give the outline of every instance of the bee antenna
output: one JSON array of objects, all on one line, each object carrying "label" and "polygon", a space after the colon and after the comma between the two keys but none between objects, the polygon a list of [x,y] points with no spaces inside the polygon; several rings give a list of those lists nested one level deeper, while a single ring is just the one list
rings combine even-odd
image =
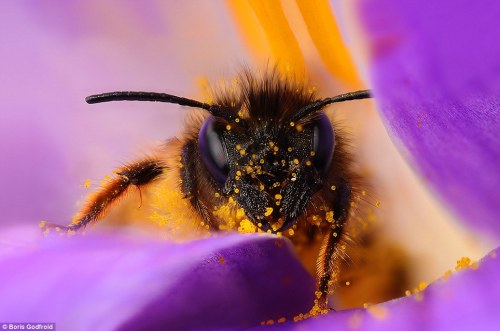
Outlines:
[{"label": "bee antenna", "polygon": [[343,94],[317,101],[306,106],[302,108],[296,113],[295,113],[291,119],[291,121],[296,121],[305,116],[320,109],[329,104],[347,101],[364,99],[372,97],[370,90],[361,90],[359,91],[351,92]]},{"label": "bee antenna", "polygon": [[236,118],[233,114],[222,107],[217,105],[212,105],[194,100],[169,94],[152,92],[119,91],[117,92],[111,92],[93,95],[86,97],[85,100],[88,104],[91,104],[114,101],[143,101],[160,102],[177,104],[184,106],[204,109],[206,110],[216,117],[222,118],[228,121],[232,121]]}]

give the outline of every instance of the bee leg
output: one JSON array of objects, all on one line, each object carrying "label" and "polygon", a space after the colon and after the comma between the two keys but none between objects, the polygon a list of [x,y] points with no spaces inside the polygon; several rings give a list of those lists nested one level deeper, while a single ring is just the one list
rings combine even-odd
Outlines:
[{"label": "bee leg", "polygon": [[185,198],[188,199],[195,210],[204,220],[205,224],[209,226],[210,230],[219,230],[217,223],[205,203],[199,198],[200,194],[198,191],[198,184],[201,179],[197,168],[199,164],[197,160],[199,160],[197,145],[196,141],[189,141],[183,146],[181,154],[181,162],[182,166],[180,174],[181,174],[182,184],[181,188]]},{"label": "bee leg", "polygon": [[334,225],[330,227],[323,241],[317,263],[318,287],[317,298],[318,296],[318,306],[322,309],[328,309],[328,301],[329,289],[334,281],[334,276],[337,271],[337,266],[335,262],[335,255],[337,254],[338,244],[341,239],[344,225],[347,219],[350,204],[351,192],[351,186],[347,181],[343,180],[341,185],[338,185],[337,195],[333,206],[333,210],[335,219]]},{"label": "bee leg", "polygon": [[85,205],[75,217],[70,225],[66,226],[61,226],[54,224],[42,222],[41,227],[44,232],[52,228],[58,231],[63,231],[70,233],[84,228],[87,224],[96,222],[103,218],[110,208],[127,190],[131,185],[140,187],[150,183],[161,175],[165,168],[158,159],[147,158],[127,165],[115,171],[116,177],[107,182],[102,188],[89,196]]}]

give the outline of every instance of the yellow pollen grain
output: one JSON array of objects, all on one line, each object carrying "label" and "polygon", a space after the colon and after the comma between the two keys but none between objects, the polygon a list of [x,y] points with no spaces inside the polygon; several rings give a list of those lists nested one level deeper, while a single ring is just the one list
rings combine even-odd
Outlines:
[{"label": "yellow pollen grain", "polygon": [[292,147],[288,147],[287,150],[288,152],[292,152],[293,148]]},{"label": "yellow pollen grain", "polygon": [[243,233],[253,233],[257,231],[257,229],[253,223],[247,219],[243,219],[240,223],[240,225],[238,229],[238,232]]},{"label": "yellow pollen grain", "polygon": [[243,208],[238,208],[236,212],[236,217],[239,219],[244,217],[245,213]]},{"label": "yellow pollen grain", "polygon": [[235,176],[235,180],[238,181],[240,178],[240,176]]},{"label": "yellow pollen grain", "polygon": [[237,188],[235,188],[234,191],[235,193],[239,193],[241,191]]},{"label": "yellow pollen grain", "polygon": [[333,185],[329,188],[333,191],[337,190],[336,189],[336,186],[334,185]]},{"label": "yellow pollen grain", "polygon": [[260,164],[264,164],[265,162],[265,160],[264,159],[260,159],[259,162]]},{"label": "yellow pollen grain", "polygon": [[445,280],[449,278],[452,274],[452,271],[451,270],[447,270],[443,275],[443,277]]},{"label": "yellow pollen grain", "polygon": [[262,183],[259,187],[259,188],[262,192],[265,188],[265,187]]},{"label": "yellow pollen grain", "polygon": [[270,147],[272,147],[276,144],[274,142],[270,141],[269,144]]},{"label": "yellow pollen grain", "polygon": [[100,184],[103,188],[111,178],[109,175],[105,175],[103,180],[100,181]]},{"label": "yellow pollen grain", "polygon": [[293,236],[294,234],[294,230],[293,229],[289,229],[288,232],[290,236]]},{"label": "yellow pollen grain", "polygon": [[306,161],[306,165],[309,166],[313,165],[312,164],[311,161],[307,160],[309,161]]},{"label": "yellow pollen grain", "polygon": [[427,289],[428,284],[425,282],[420,282],[418,285],[418,290],[421,291],[425,290],[426,287]]},{"label": "yellow pollen grain", "polygon": [[280,206],[280,201],[277,201],[275,202],[276,206]]},{"label": "yellow pollen grain", "polygon": [[310,156],[315,156],[315,152],[313,151],[311,151],[310,154]]},{"label": "yellow pollen grain", "polygon": [[405,296],[410,296],[411,295],[411,291],[410,290],[406,290],[405,292]]},{"label": "yellow pollen grain", "polygon": [[366,196],[366,191],[363,190],[362,193],[363,196]]},{"label": "yellow pollen grain", "polygon": [[347,281],[345,282],[346,286],[350,286],[350,281]]},{"label": "yellow pollen grain", "polygon": [[226,130],[230,131],[232,127],[230,126],[232,125],[228,124],[226,126]]},{"label": "yellow pollen grain", "polygon": [[292,122],[290,122],[290,126],[293,127],[295,126],[295,124],[292,120]]},{"label": "yellow pollen grain", "polygon": [[217,198],[221,197],[219,196],[221,195],[217,192],[213,195]]},{"label": "yellow pollen grain", "polygon": [[279,151],[279,148],[276,146],[275,145],[273,149],[275,152]]},{"label": "yellow pollen grain", "polygon": [[272,213],[274,209],[272,207],[268,207],[267,206],[266,211],[264,215],[266,216],[270,216]]},{"label": "yellow pollen grain", "polygon": [[236,175],[239,176],[243,175],[242,174],[241,171],[237,170],[239,171],[236,171]]},{"label": "yellow pollen grain", "polygon": [[303,126],[299,124],[299,125],[296,126],[297,133],[298,131],[299,133],[303,131]]},{"label": "yellow pollen grain", "polygon": [[276,194],[275,197],[276,200],[281,200],[282,199],[282,195],[280,194]]},{"label": "yellow pollen grain", "polygon": [[241,149],[241,145],[238,144],[235,146],[236,150],[240,150]]},{"label": "yellow pollen grain", "polygon": [[245,149],[241,149],[240,151],[240,155],[242,155],[242,156],[246,154],[246,153]]},{"label": "yellow pollen grain", "polygon": [[239,123],[240,121],[239,117],[238,119],[237,117],[235,120],[236,123]]},{"label": "yellow pollen grain", "polygon": [[293,158],[293,163],[297,165],[298,163],[299,165],[299,160],[295,158],[294,160]]},{"label": "yellow pollen grain", "polygon": [[333,232],[333,235],[332,233],[333,237],[337,237],[338,236],[337,232]]},{"label": "yellow pollen grain", "polygon": [[470,258],[466,257],[462,257],[461,259],[457,261],[457,263],[455,267],[455,271],[456,270],[466,269],[470,267],[471,263],[472,262]]},{"label": "yellow pollen grain", "polygon": [[91,183],[90,179],[87,179],[84,183],[83,187],[85,188],[89,188],[91,184]]},{"label": "yellow pollen grain", "polygon": [[378,200],[375,204],[376,207],[380,207],[381,206],[381,202],[379,201]]}]

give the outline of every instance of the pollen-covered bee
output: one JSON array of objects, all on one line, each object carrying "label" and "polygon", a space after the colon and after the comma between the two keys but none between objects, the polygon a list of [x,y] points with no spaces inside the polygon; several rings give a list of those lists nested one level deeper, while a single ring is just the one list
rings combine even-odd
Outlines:
[{"label": "pollen-covered bee", "polygon": [[[59,228],[70,232],[77,231],[103,218],[113,204],[132,186],[141,188],[169,174],[176,179],[176,189],[210,231],[229,230],[237,228],[239,224],[230,225],[220,210],[224,207],[231,213],[240,213],[240,220],[251,224],[255,230],[288,236],[297,247],[319,240],[321,247],[317,258],[318,304],[322,309],[326,308],[329,289],[336,271],[336,262],[357,183],[343,139],[323,111],[329,104],[371,97],[368,90],[353,92],[319,100],[312,91],[293,79],[285,79],[274,70],[258,78],[246,71],[239,77],[237,91],[216,93],[211,104],[162,93],[134,92],[115,92],[89,96],[85,99],[89,104],[124,100],[166,102],[200,109],[200,114],[181,137],[167,141],[168,156],[158,153],[130,163],[115,171],[116,176],[88,198],[87,203],[68,226]],[[178,159],[179,167],[166,159]],[[46,229],[56,225],[45,224]]]}]

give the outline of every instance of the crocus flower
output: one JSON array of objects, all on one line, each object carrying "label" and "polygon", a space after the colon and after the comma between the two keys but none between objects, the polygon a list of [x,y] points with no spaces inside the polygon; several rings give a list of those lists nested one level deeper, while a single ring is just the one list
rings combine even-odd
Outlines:
[{"label": "crocus flower", "polygon": [[[286,330],[356,329],[363,330],[471,330],[499,330],[500,293],[498,248],[465,270],[448,275],[410,296],[365,308],[342,311],[302,320],[300,314],[308,311],[314,299],[314,282],[297,261],[287,240],[266,235],[223,235],[181,244],[166,243],[143,234],[116,232],[43,240],[31,231],[17,228],[1,233],[0,266],[0,328],[16,322],[53,323],[61,330],[271,329]],[[3,3],[2,60],[8,83],[3,83],[1,132],[2,138],[2,224],[32,224],[43,217],[56,221],[69,216],[79,191],[66,194],[63,185],[75,179],[83,183],[88,173],[100,174],[105,167],[85,158],[94,153],[105,163],[127,149],[125,140],[144,141],[138,132],[157,129],[164,115],[147,118],[147,123],[140,124],[129,105],[119,105],[126,110],[108,115],[78,109],[81,97],[99,90],[130,88],[121,69],[140,65],[143,49],[107,43],[106,34],[133,34],[138,42],[153,48],[167,36],[174,42],[168,49],[176,60],[155,56],[148,75],[137,75],[133,86],[156,91],[158,82],[186,90],[187,82],[180,76],[179,63],[203,73],[194,59],[202,54],[208,61],[225,56],[212,41],[230,40],[241,53],[238,35],[233,29],[217,39],[203,39],[209,32],[193,28],[194,23],[212,22],[215,32],[240,8],[216,11],[206,2],[196,3],[197,9],[176,5],[169,7],[168,20],[158,13],[165,9],[160,2],[151,7],[110,6],[114,19],[102,13],[107,12],[92,2],[74,2],[46,7],[21,2]],[[500,59],[495,41],[500,38],[496,22],[500,14],[500,5],[490,0],[480,6],[463,1],[445,1],[438,4],[423,4],[417,1],[363,0],[352,6],[354,22],[345,23],[347,33],[367,55],[361,59],[377,103],[391,134],[407,159],[465,225],[485,231],[497,239],[500,231],[496,216],[500,205],[497,189],[500,181],[496,164],[500,160],[499,125]],[[350,86],[360,85],[351,63],[342,72],[330,56],[324,41],[335,36],[321,1],[309,8],[299,0],[297,7],[307,21],[311,38],[331,74]],[[280,23],[283,17],[275,3],[265,7],[255,2],[250,4],[269,39],[280,33],[290,36]],[[271,52],[290,55],[284,61],[305,65],[295,51],[298,45],[276,43]],[[76,85],[81,80],[85,86],[59,86],[73,71],[93,79],[70,80]],[[98,63],[87,64],[94,48],[104,48]],[[181,43],[198,32],[200,43],[187,46]],[[178,49],[194,54],[189,63],[183,62]],[[97,141],[105,141],[97,151],[86,150],[84,146],[98,146]],[[66,60],[60,53],[77,58],[77,62]],[[69,63],[82,63],[82,68],[67,67]],[[132,29],[135,19],[144,30]],[[316,13],[317,23],[305,18]],[[78,15],[89,10],[96,16]],[[83,149],[74,149],[76,140]],[[266,20],[272,12],[276,20]],[[35,33],[43,28],[51,33]],[[126,16],[132,23],[121,23]]]}]

